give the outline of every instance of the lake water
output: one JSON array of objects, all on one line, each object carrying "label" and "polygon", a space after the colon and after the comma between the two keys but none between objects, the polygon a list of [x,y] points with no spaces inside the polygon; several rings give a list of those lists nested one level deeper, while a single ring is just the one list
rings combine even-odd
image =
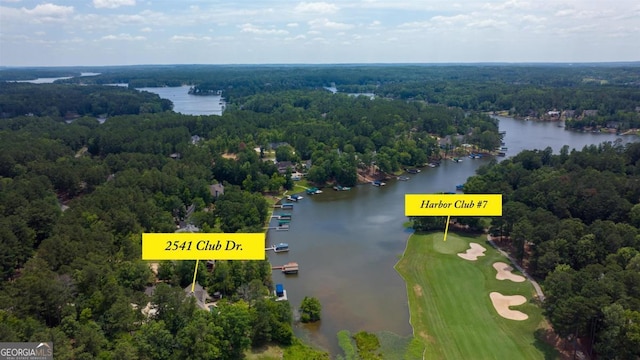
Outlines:
[{"label": "lake water", "polygon": [[[188,93],[190,86],[182,86],[178,87],[153,87],[139,88],[136,90],[152,92],[159,95],[161,98],[171,100],[174,106],[173,111],[187,115],[222,115],[226,104],[223,98],[219,95],[212,95],[202,96],[192,95]],[[54,78],[39,78],[31,80],[19,80],[14,82],[21,82],[39,84],[52,83],[57,80],[68,79],[72,77],[56,77]],[[94,73],[86,72],[81,74],[82,77],[99,75],[99,73]],[[127,87],[128,84],[121,83],[119,84],[105,84],[112,86],[120,86]]]},{"label": "lake water", "polygon": [[[53,83],[57,80],[69,79],[73,77],[53,77],[49,78],[40,78],[29,80],[16,80],[12,82],[23,83],[44,84],[49,83]],[[7,81],[10,82],[12,81]]]},{"label": "lake water", "polygon": [[[355,97],[359,96],[363,96],[368,97],[372,100],[375,98],[375,94],[373,93],[345,93],[349,96]],[[323,88],[333,93],[334,94],[339,93],[338,89],[334,86],[330,87],[325,87]]]},{"label": "lake water", "polygon": [[[272,265],[281,265],[291,261],[300,263],[299,275],[284,275],[276,270],[272,273],[274,282],[283,284],[293,307],[297,308],[305,296],[314,296],[320,300],[322,307],[322,321],[312,326],[299,325],[294,329],[297,335],[328,351],[333,355],[340,353],[336,333],[344,329],[354,332],[364,330],[372,332],[390,331],[402,336],[410,336],[412,332],[410,325],[405,283],[393,267],[403,252],[409,233],[401,226],[408,220],[404,215],[404,194],[412,193],[454,192],[456,184],[464,183],[481,165],[490,162],[489,158],[475,159],[464,158],[462,163],[446,161],[438,168],[424,168],[420,174],[408,175],[409,181],[389,180],[386,186],[359,185],[350,191],[337,192],[331,189],[324,189],[324,193],[310,196],[302,193],[304,199],[295,204],[289,231],[270,231],[268,235],[269,245],[285,242],[291,247],[288,253],[268,253]],[[556,154],[564,144],[580,149],[585,145],[620,139],[625,142],[637,140],[635,136],[620,137],[612,134],[599,134],[571,132],[558,127],[558,123],[525,122],[508,118],[500,118],[500,129],[506,131],[505,144],[509,157],[524,149],[543,149],[550,145]]]},{"label": "lake water", "polygon": [[187,115],[221,115],[224,110],[226,103],[220,95],[208,95],[204,96],[198,95],[192,95],[188,93],[190,86],[181,86],[179,87],[153,87],[139,88],[136,90],[146,91],[158,94],[161,98],[171,100],[174,106],[173,111]]}]

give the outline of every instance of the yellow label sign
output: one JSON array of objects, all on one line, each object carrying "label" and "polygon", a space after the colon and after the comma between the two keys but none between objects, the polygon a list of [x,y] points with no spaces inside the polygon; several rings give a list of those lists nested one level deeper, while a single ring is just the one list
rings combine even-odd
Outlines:
[{"label": "yellow label sign", "polygon": [[502,194],[405,194],[405,216],[502,216]]},{"label": "yellow label sign", "polygon": [[266,234],[262,233],[142,233],[142,260],[265,260],[265,250]]}]

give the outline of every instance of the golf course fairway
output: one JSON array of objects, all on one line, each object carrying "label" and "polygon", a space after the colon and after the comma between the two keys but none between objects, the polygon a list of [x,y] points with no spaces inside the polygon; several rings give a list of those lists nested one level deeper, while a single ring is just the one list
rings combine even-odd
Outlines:
[{"label": "golf course fairway", "polygon": [[[546,322],[542,315],[542,309],[533,303],[534,289],[530,282],[518,282],[496,279],[497,272],[493,265],[498,262],[509,263],[509,261],[486,242],[486,235],[468,236],[449,232],[446,242],[443,233],[414,234],[409,237],[403,256],[395,267],[407,284],[410,318],[414,336],[425,344],[424,359],[555,359],[555,350],[545,343],[536,339],[534,333],[536,329],[546,327]],[[525,303],[503,308],[502,313],[513,313],[522,320],[507,319],[500,315],[492,300],[495,292],[520,301],[511,303]],[[467,253],[478,252],[477,260],[469,260]]]}]

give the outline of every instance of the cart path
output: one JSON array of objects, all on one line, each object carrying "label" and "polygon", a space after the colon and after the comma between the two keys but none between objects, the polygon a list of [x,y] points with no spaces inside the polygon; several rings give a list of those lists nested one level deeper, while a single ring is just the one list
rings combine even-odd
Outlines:
[{"label": "cart path", "polygon": [[502,254],[509,259],[516,269],[520,271],[532,284],[540,301],[544,302],[545,297],[540,286],[510,255],[498,247],[492,239],[491,235],[489,233],[487,236],[487,240],[491,246],[492,246],[496,249]]}]

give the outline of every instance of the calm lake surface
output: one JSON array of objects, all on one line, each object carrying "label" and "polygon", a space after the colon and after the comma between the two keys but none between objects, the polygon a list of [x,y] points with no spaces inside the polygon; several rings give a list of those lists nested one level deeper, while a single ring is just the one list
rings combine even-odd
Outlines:
[{"label": "calm lake surface", "polygon": [[137,90],[150,92],[158,94],[161,98],[171,100],[174,106],[173,111],[187,115],[221,115],[226,104],[220,95],[209,95],[205,96],[197,95],[192,95],[188,93],[190,86],[182,86],[178,87],[156,87],[138,88]]},{"label": "calm lake surface", "polygon": [[[312,326],[299,325],[294,329],[297,335],[328,351],[334,356],[340,353],[336,333],[344,329],[354,332],[364,330],[372,332],[389,331],[401,336],[411,336],[412,330],[410,325],[405,283],[393,267],[403,252],[409,233],[401,226],[408,220],[404,215],[404,194],[412,193],[454,192],[456,184],[463,184],[481,165],[489,163],[490,159],[465,159],[460,163],[446,161],[438,168],[424,168],[420,174],[409,175],[410,181],[389,180],[386,186],[359,185],[350,191],[337,192],[331,189],[324,189],[324,193],[310,196],[302,193],[304,199],[295,203],[289,231],[270,231],[267,240],[269,245],[285,242],[291,247],[288,253],[267,253],[269,259],[274,266],[294,261],[300,264],[300,274],[285,276],[276,269],[273,273],[273,281],[284,285],[291,305],[297,309],[305,295],[317,297],[322,305],[322,321]],[[620,139],[625,142],[638,140],[635,136],[617,136],[613,134],[599,134],[571,132],[558,127],[559,123],[526,122],[507,118],[500,118],[500,129],[506,131],[505,142],[509,156],[525,149],[543,149],[549,145],[557,154],[564,144],[580,149],[585,145]]]}]

